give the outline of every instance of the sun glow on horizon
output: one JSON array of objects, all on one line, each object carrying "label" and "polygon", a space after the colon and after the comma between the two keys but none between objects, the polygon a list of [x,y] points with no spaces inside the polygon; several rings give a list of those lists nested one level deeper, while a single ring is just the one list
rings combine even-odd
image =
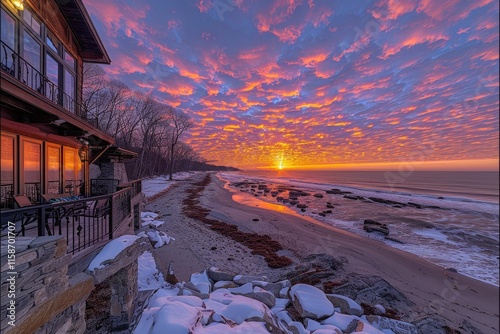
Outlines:
[{"label": "sun glow on horizon", "polygon": [[[469,160],[435,161],[422,161],[382,162],[360,163],[333,164],[313,165],[294,165],[285,166],[289,170],[326,170],[375,171],[379,170],[432,171],[499,171],[499,159],[473,159]],[[266,166],[256,167],[253,169],[275,169],[282,170],[285,168],[282,156],[276,166]]]}]

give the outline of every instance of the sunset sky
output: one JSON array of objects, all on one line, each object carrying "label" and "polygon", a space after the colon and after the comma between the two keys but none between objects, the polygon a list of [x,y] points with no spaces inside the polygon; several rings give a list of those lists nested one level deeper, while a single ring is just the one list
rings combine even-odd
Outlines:
[{"label": "sunset sky", "polygon": [[499,131],[499,76],[499,2],[494,0],[384,0],[380,1],[282,0],[190,0],[175,1],[155,0],[84,0],[112,60],[112,65],[103,67],[111,77],[124,81],[130,88],[153,94],[159,100],[179,108],[192,116],[195,125],[183,139],[211,163],[246,168],[273,166],[340,165],[355,166],[365,163],[393,163],[441,161],[433,165],[446,169],[446,160],[453,166],[468,166],[472,169],[498,169]]}]

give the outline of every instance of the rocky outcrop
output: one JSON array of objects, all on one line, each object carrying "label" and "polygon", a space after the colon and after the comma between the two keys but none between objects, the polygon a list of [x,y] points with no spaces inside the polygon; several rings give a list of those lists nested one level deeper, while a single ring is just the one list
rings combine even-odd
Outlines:
[{"label": "rocky outcrop", "polygon": [[[157,290],[150,299],[142,318],[137,325],[141,332],[156,333],[206,333],[223,333],[284,334],[331,333],[335,334],[354,333],[380,333],[386,329],[398,334],[417,334],[416,328],[411,324],[381,316],[365,315],[362,307],[357,302],[346,296],[339,294],[326,294],[321,290],[311,285],[301,283],[293,285],[287,280],[272,283],[266,281],[264,276],[235,275],[231,282],[239,287],[227,289],[223,288],[230,281],[215,281],[210,278],[212,292],[202,297],[194,295],[185,286],[198,282],[200,277],[214,276],[205,271],[194,275],[195,282],[179,283],[174,286]],[[321,263],[330,269],[337,268],[339,262],[325,255],[318,254],[311,257],[306,261],[312,265]],[[219,278],[227,278],[233,274],[216,270]]]},{"label": "rocky outcrop", "polygon": [[385,236],[389,235],[389,229],[387,225],[370,219],[366,219],[365,221],[364,219],[363,229],[367,232],[369,233],[374,232],[378,232],[384,235]]}]

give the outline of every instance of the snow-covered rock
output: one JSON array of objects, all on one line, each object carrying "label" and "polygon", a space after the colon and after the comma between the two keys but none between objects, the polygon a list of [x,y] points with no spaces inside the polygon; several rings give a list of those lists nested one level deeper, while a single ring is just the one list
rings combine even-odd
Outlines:
[{"label": "snow-covered rock", "polygon": [[270,292],[263,289],[257,286],[253,288],[253,298],[263,303],[270,308],[274,307],[276,303],[276,299],[274,295]]},{"label": "snow-covered rock", "polygon": [[288,324],[288,326],[290,330],[293,334],[310,334],[311,332],[309,330],[305,329],[303,324],[301,322],[293,321]]},{"label": "snow-covered rock", "polygon": [[217,281],[213,286],[213,290],[216,290],[222,288],[233,288],[238,287],[238,285],[232,281]]},{"label": "snow-covered rock", "polygon": [[279,298],[288,298],[288,296],[290,289],[289,287],[285,287],[281,289],[279,293]]},{"label": "snow-covered rock", "polygon": [[249,282],[245,284],[235,288],[230,288],[228,289],[229,291],[230,292],[237,295],[253,296],[253,285]]},{"label": "snow-covered rock", "polygon": [[96,269],[101,269],[105,267],[106,263],[110,262],[118,256],[122,251],[131,246],[141,237],[132,235],[124,235],[108,242],[92,261],[86,269],[92,272]]},{"label": "snow-covered rock", "polygon": [[209,278],[216,282],[221,281],[232,281],[236,275],[236,274],[224,271],[222,271],[215,267],[211,267],[211,268],[207,270],[207,275],[208,273]]},{"label": "snow-covered rock", "polygon": [[326,296],[329,301],[336,307],[340,308],[341,313],[352,315],[361,316],[363,313],[363,308],[357,303],[353,300],[347,297],[341,295],[335,294],[327,294]]},{"label": "snow-covered rock", "polygon": [[289,293],[291,298],[292,303],[301,316],[314,319],[318,319],[330,316],[334,313],[334,308],[331,302],[327,298],[324,292],[317,288],[316,287],[304,284],[298,284],[293,286],[292,286]]},{"label": "snow-covered rock", "polygon": [[240,285],[245,285],[243,284],[249,283],[253,281],[265,281],[268,279],[264,276],[258,276],[240,275],[236,275],[233,279],[234,282]]},{"label": "snow-covered rock", "polygon": [[155,314],[153,323],[149,332],[151,334],[164,334],[167,327],[169,334],[191,334],[202,318],[201,312],[196,308],[178,301],[167,301]]},{"label": "snow-covered rock", "polygon": [[150,240],[150,241],[154,248],[159,248],[165,245],[168,245],[171,241],[175,239],[169,236],[164,232],[163,231],[153,230],[154,231],[149,231],[146,233]]},{"label": "snow-covered rock", "polygon": [[337,327],[342,331],[352,332],[356,327],[358,322],[361,320],[359,317],[352,315],[348,315],[337,312],[336,311],[333,315],[326,319],[321,322],[322,325],[332,325]]},{"label": "snow-covered rock", "polygon": [[203,272],[192,274],[190,278],[190,282],[194,284],[201,293],[203,293],[207,294],[211,292],[212,288],[212,284],[207,274],[207,271],[203,271]]}]

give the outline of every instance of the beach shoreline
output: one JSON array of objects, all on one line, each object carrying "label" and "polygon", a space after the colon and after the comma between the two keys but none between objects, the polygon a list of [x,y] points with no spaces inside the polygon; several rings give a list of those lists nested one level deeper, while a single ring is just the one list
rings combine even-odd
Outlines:
[{"label": "beach shoreline", "polygon": [[[437,315],[447,320],[449,324],[457,326],[465,319],[484,333],[498,333],[498,287],[457,273],[451,272],[411,254],[389,247],[381,242],[344,231],[313,219],[292,214],[283,209],[269,208],[264,205],[250,206],[233,201],[234,193],[225,188],[225,182],[211,174],[212,180],[201,193],[200,204],[211,212],[208,217],[236,225],[241,231],[268,235],[282,244],[285,249],[282,254],[289,257],[297,263],[307,255],[323,253],[343,260],[345,273],[380,276],[395,288],[401,292],[415,304],[410,314],[405,315],[405,321],[411,321],[426,314]],[[157,251],[155,256],[159,261],[159,267],[163,272],[169,262],[173,262],[177,274],[184,280],[189,273],[215,266],[241,273],[252,274],[266,274],[271,280],[281,276],[286,272],[286,268],[270,270],[261,256],[252,255],[250,250],[238,243],[212,231],[201,223],[183,216],[181,210],[183,193],[204,175],[199,173],[190,180],[184,181],[147,205],[147,209],[159,212],[162,220],[166,221],[164,228],[167,233],[177,239],[164,250]]]}]

